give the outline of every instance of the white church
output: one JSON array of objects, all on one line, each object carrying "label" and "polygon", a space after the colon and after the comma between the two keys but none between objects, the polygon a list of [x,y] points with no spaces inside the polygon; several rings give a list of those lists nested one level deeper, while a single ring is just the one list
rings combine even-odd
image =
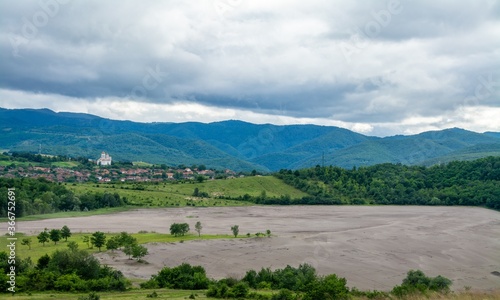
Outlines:
[{"label": "white church", "polygon": [[111,165],[112,161],[112,157],[107,153],[103,151],[101,154],[101,156],[97,161],[97,165],[104,166]]}]

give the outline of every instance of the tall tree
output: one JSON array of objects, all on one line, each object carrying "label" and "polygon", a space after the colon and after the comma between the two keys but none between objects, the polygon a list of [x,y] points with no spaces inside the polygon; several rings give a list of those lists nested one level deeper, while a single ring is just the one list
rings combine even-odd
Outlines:
[{"label": "tall tree", "polygon": [[106,239],[105,233],[98,231],[94,233],[93,233],[90,239],[91,239],[91,243],[101,251],[101,247],[105,245]]},{"label": "tall tree", "polygon": [[200,237],[201,236],[201,232],[203,227],[200,221],[198,221],[195,225],[195,229],[198,233]]},{"label": "tall tree", "polygon": [[238,236],[239,232],[239,225],[235,225],[231,227],[232,232],[235,238]]},{"label": "tall tree", "polygon": [[56,245],[61,238],[61,230],[57,229],[51,229],[49,233],[50,240],[52,240]]},{"label": "tall tree", "polygon": [[44,247],[44,243],[49,242],[49,236],[50,238],[48,231],[47,233],[47,229],[43,230],[45,231],[40,232],[38,236],[37,237],[37,238],[40,244],[41,242]]},{"label": "tall tree", "polygon": [[66,242],[67,240],[72,234],[68,226],[64,225],[61,230],[61,237],[65,239]]}]

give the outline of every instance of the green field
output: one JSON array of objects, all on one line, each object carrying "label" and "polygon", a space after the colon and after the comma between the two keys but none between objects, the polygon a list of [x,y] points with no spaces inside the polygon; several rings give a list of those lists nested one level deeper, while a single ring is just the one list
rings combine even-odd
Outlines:
[{"label": "green field", "polygon": [[[279,197],[285,195],[289,195],[292,199],[305,197],[307,194],[284,183],[280,180],[272,176],[256,176],[254,177],[249,177],[229,179],[213,180],[206,181],[202,183],[194,182],[178,183],[164,182],[157,184],[139,184],[128,183],[124,184],[120,183],[114,184],[89,184],[91,183],[73,185],[67,184],[67,188],[73,190],[77,195],[89,192],[97,192],[118,193],[121,197],[126,197],[128,202],[133,205],[148,207],[165,207],[184,206],[188,205],[195,206],[234,206],[253,205],[253,203],[239,201],[220,199],[220,197],[225,197],[236,198],[247,194],[251,196],[258,196],[265,190],[267,197]],[[196,188],[201,192],[206,192],[209,198],[192,197],[193,193]]]},{"label": "green field", "polygon": [[[63,239],[55,244],[52,242],[45,243],[44,247],[40,242],[39,244],[36,236],[27,236],[21,233],[17,233],[16,236],[18,239],[16,243],[16,256],[17,256],[23,259],[31,256],[31,261],[36,262],[39,258],[45,254],[49,254],[56,250],[67,249],[67,243],[70,241],[74,241],[78,243],[78,248],[87,250],[91,253],[95,253],[99,251],[97,248],[90,248],[87,244],[83,242],[83,236],[89,236],[93,233],[73,233],[66,243]],[[228,239],[234,238],[234,236],[226,234],[214,235],[208,235],[202,234],[199,238],[197,234],[188,234],[184,236],[177,237],[167,234],[149,232],[147,233],[133,233],[132,236],[136,238],[139,244],[151,243],[155,242],[162,243],[175,243],[194,240]],[[0,238],[0,249],[6,249],[9,242],[6,237]],[[22,238],[31,238],[31,249],[27,246],[21,244]],[[118,234],[116,233],[106,233],[106,240]],[[100,251],[106,251],[106,247],[102,247]],[[248,238],[242,235],[237,238]]]},{"label": "green field", "polygon": [[[205,294],[207,290],[198,290],[192,291],[184,290],[162,289],[151,290],[143,289],[133,289],[123,292],[97,292],[101,300],[105,300],[118,299],[127,300],[150,299],[146,296],[156,291],[158,297],[154,299],[162,299],[181,300],[188,299],[192,295],[197,299],[216,299],[214,298],[208,298]],[[32,295],[28,295],[24,293],[15,295],[16,299],[33,300],[40,300],[67,299],[69,300],[74,299],[76,300],[82,296],[88,295],[88,293],[84,294],[51,292],[45,293],[35,293]],[[271,295],[276,292],[260,290],[256,293],[264,295]]]},{"label": "green field", "polygon": [[77,167],[81,165],[79,162],[71,161],[63,161],[61,162],[55,162],[51,163],[51,166],[56,167],[66,168],[70,168]]}]

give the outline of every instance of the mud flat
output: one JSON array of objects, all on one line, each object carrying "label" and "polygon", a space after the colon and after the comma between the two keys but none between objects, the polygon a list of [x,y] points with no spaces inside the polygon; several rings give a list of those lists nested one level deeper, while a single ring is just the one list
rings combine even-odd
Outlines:
[{"label": "mud flat", "polygon": [[409,269],[420,269],[430,276],[442,275],[454,280],[453,289],[459,290],[466,286],[481,290],[492,290],[500,288],[500,268],[500,212],[479,208],[459,207],[381,206],[257,206],[253,207],[141,209],[108,215],[20,222],[17,230],[27,233],[36,233],[46,228],[59,228],[67,224],[73,231],[136,232],[142,230],[168,233],[170,224],[174,222],[188,222],[193,230],[197,220],[203,223],[203,233],[228,234],[232,225],[239,225],[241,235],[271,230],[274,237],[219,240],[202,240],[180,243],[155,243],[147,244],[150,254],[144,258],[149,264],[138,263],[127,259],[123,254],[106,252],[97,255],[102,262],[121,270],[127,277],[148,278],[164,266],[175,266],[185,262],[205,267],[209,276],[216,278],[229,276],[242,277],[246,270],[264,267],[284,268],[287,264],[297,266],[302,263],[308,263],[314,266],[320,274],[335,273],[347,279],[349,287],[355,286],[361,289],[376,289],[387,290],[400,283]]}]

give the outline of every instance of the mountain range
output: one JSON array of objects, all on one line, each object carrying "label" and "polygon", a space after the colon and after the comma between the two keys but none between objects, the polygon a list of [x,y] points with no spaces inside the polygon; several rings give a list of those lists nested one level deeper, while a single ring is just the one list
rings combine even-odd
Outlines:
[{"label": "mountain range", "polygon": [[324,164],[348,168],[385,163],[399,163],[411,165],[430,165],[457,160],[468,160],[493,155],[500,156],[500,132],[478,133],[457,128],[426,132],[415,135],[400,135],[383,138],[363,135],[339,127],[311,125],[291,125],[253,124],[235,120],[209,123],[144,123],[106,119],[94,115],[78,113],[55,112],[47,109],[0,109],[0,150],[38,152],[40,147],[43,154],[79,156],[97,159],[101,151],[106,151],[117,161],[144,161],[157,164],[178,165],[202,164],[215,168],[228,168],[238,171],[275,171],[281,169],[295,169]]}]

